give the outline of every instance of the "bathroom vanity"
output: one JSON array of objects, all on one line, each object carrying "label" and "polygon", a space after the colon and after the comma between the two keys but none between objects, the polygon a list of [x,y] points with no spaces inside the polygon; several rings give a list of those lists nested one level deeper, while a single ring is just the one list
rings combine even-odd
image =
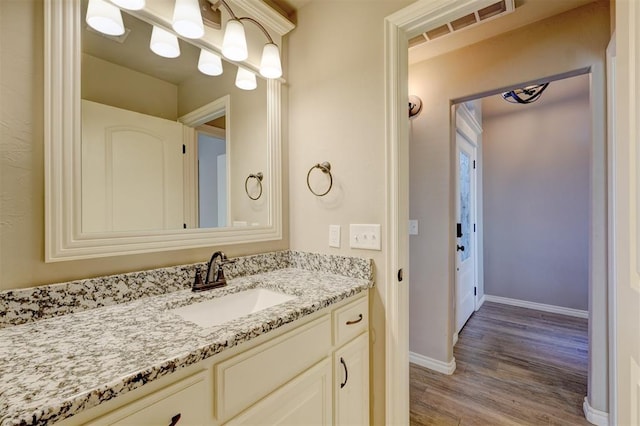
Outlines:
[{"label": "bathroom vanity", "polygon": [[[156,288],[142,284],[140,273],[108,278],[115,284],[102,286],[116,291],[99,297],[110,305],[4,327],[0,331],[0,361],[5,369],[0,387],[1,426],[18,424],[109,425],[175,424],[180,425],[255,424],[369,424],[369,313],[368,289],[373,285],[370,260],[287,252],[239,258],[229,269],[229,283],[226,287],[196,294],[188,290],[190,274],[198,264],[155,273],[184,289],[118,303],[131,280],[141,288]],[[294,297],[256,312],[205,327],[186,320],[178,312],[183,308],[231,295],[238,298],[258,289]],[[38,304],[49,306],[53,299],[75,306],[83,304],[60,297],[63,288],[53,288],[52,299],[44,301],[50,294],[36,287],[25,300],[14,292],[0,293],[0,304],[6,304],[8,317],[19,318],[16,307],[30,298],[32,306],[22,305],[27,310]],[[57,286],[82,285],[88,290],[94,283],[69,283]]]}]

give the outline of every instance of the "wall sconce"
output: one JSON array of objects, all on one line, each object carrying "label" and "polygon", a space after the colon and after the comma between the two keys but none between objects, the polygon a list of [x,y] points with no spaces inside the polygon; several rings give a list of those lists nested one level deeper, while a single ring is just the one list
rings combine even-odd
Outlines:
[{"label": "wall sconce", "polygon": [[[223,56],[234,62],[241,62],[248,58],[247,42],[243,22],[250,22],[257,26],[266,37],[267,42],[264,46],[258,72],[267,79],[276,79],[282,77],[282,68],[279,48],[262,24],[250,17],[238,17],[225,0],[175,0],[172,27],[175,32],[183,37],[191,39],[201,38],[204,34],[204,25],[220,30],[221,14],[219,9],[222,5],[231,17],[226,23],[221,52]],[[145,0],[90,0],[85,21],[94,29],[108,35],[121,35],[125,31],[119,7],[130,10],[139,10],[145,7]],[[166,58],[174,58],[180,55],[179,44],[176,35],[154,25],[149,48],[155,53]],[[215,76],[222,74],[221,57],[206,50],[201,50],[197,68],[206,75]],[[257,87],[256,74],[246,68],[238,67],[236,86],[244,90],[252,90]]]},{"label": "wall sconce", "polygon": [[105,0],[89,0],[86,16],[85,20],[90,27],[104,34],[112,36],[118,36],[124,34],[125,30],[123,23],[121,12],[117,7]]}]

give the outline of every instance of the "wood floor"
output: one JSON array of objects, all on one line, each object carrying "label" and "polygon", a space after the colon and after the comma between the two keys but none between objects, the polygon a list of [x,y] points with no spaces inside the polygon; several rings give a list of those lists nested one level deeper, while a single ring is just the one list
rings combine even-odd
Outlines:
[{"label": "wood floor", "polygon": [[454,350],[457,368],[452,376],[445,375],[411,364],[410,369],[410,425],[590,425],[584,418],[582,407],[587,385],[588,341],[587,320],[533,310],[486,302],[470,319],[461,332]]}]

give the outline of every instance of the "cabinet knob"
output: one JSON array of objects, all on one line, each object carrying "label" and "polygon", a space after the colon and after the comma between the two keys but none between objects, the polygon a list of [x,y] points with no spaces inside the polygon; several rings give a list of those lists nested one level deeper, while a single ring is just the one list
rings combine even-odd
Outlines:
[{"label": "cabinet knob", "polygon": [[177,414],[171,418],[171,424],[170,422],[169,426],[175,426],[179,421],[181,417],[181,413],[179,413]]},{"label": "cabinet knob", "polygon": [[344,383],[343,381],[340,385],[341,390],[344,386],[346,386],[348,379],[348,371],[347,366],[343,358],[341,356],[340,361],[343,366],[345,374]]}]

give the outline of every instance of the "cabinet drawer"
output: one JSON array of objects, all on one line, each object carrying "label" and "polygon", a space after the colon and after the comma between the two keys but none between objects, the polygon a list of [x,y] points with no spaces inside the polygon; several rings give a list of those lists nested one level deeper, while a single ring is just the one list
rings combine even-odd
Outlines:
[{"label": "cabinet drawer", "polygon": [[227,425],[302,425],[309,426],[313,425],[322,426],[331,424],[332,414],[332,370],[330,360],[327,358],[282,387],[230,421]]},{"label": "cabinet drawer", "polygon": [[368,297],[364,297],[333,312],[334,328],[334,345],[340,346],[368,329]]},{"label": "cabinet drawer", "polygon": [[227,420],[292,379],[308,368],[327,356],[331,348],[331,322],[328,315],[234,357],[215,366],[216,382],[216,403],[218,420],[223,421]]},{"label": "cabinet drawer", "polygon": [[175,415],[180,415],[179,426],[195,425],[205,425],[207,417],[207,407],[210,407],[209,395],[206,377],[206,373],[202,372],[178,382],[152,394],[131,403],[89,423],[90,426],[115,425],[122,426],[169,425]]}]

